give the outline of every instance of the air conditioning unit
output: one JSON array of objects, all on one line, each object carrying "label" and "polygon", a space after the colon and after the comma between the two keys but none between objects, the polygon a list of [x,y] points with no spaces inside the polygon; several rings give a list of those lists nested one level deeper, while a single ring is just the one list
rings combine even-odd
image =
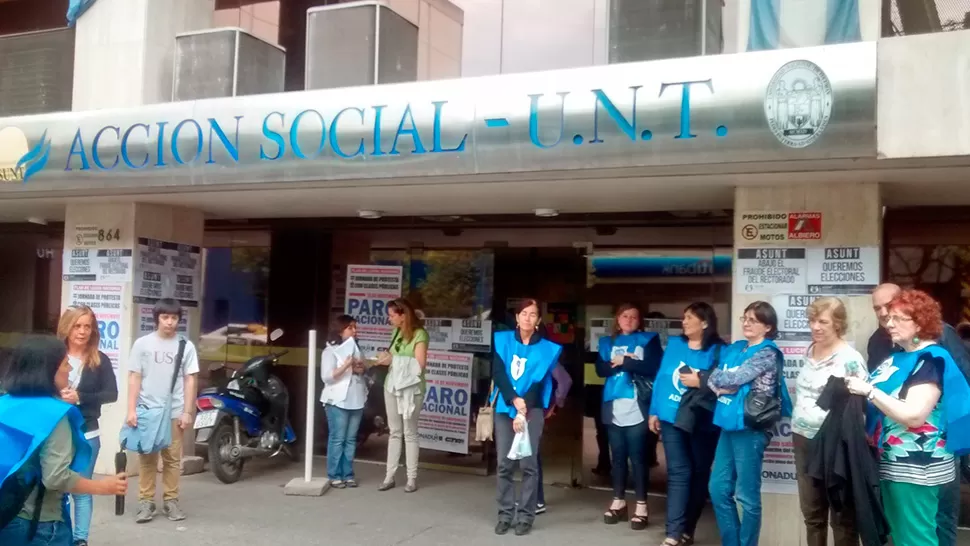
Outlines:
[{"label": "air conditioning unit", "polygon": [[0,117],[37,114],[72,110],[75,40],[75,33],[73,29],[64,28],[55,30],[0,36]]},{"label": "air conditioning unit", "polygon": [[343,87],[409,82],[417,81],[418,27],[393,11],[382,0],[345,3],[312,8],[307,11],[307,34],[305,75],[306,89],[327,89]]},{"label": "air conditioning unit", "polygon": [[176,35],[175,67],[172,101],[181,101],[284,92],[285,50],[277,45],[266,42],[238,28],[219,28]]}]

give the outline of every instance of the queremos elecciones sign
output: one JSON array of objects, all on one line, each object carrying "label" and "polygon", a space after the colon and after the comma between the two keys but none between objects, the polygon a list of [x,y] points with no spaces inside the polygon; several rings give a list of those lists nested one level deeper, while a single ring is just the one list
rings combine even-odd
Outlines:
[{"label": "queremos elecciones sign", "polygon": [[18,191],[254,183],[427,176],[814,159],[875,157],[875,43],[857,44],[646,62],[524,74],[203,100],[129,108],[0,119],[0,191]]}]

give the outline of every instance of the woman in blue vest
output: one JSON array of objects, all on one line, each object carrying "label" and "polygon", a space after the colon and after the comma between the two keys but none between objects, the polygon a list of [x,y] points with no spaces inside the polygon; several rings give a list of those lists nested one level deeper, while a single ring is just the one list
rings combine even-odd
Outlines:
[{"label": "woman in blue vest", "polygon": [[649,424],[651,431],[662,434],[668,477],[665,546],[692,545],[697,524],[706,503],[710,475],[720,431],[713,423],[713,412],[717,398],[706,385],[712,368],[716,368],[725,345],[718,332],[716,313],[710,304],[695,301],[684,310],[682,322],[683,335],[669,338],[651,398]]},{"label": "woman in blue vest", "polygon": [[[765,426],[752,428],[745,414],[745,402],[750,393],[772,398],[781,397],[782,415],[791,415],[791,405],[782,373],[784,362],[783,355],[772,340],[777,336],[777,314],[771,305],[761,300],[747,306],[741,319],[744,339],[735,343],[728,348],[721,364],[708,378],[708,386],[718,397],[713,423],[722,429],[715,455],[709,490],[723,546],[756,546],[759,542],[761,523],[761,478],[763,457],[770,438]],[[743,514],[739,519],[738,504]]]},{"label": "woman in blue vest", "polygon": [[[493,378],[496,395],[494,433],[497,455],[497,480],[498,522],[495,528],[495,534],[504,535],[509,531],[515,518],[515,534],[521,536],[530,533],[536,515],[538,484],[538,467],[537,458],[546,410],[550,407],[553,390],[552,371],[560,356],[561,346],[543,338],[540,326],[540,304],[535,299],[524,299],[515,310],[516,330],[497,332],[494,337]],[[516,461],[508,458],[515,434],[527,429],[532,455]],[[522,484],[521,497],[517,499],[513,479],[517,462],[522,471]]]},{"label": "woman in blue vest", "polygon": [[73,538],[66,500],[66,493],[97,495],[126,495],[128,478],[123,474],[95,480],[84,478],[81,473],[90,465],[91,449],[84,434],[84,418],[78,408],[60,399],[61,392],[69,387],[70,368],[65,344],[51,335],[25,338],[14,351],[10,368],[3,380],[2,387],[6,394],[0,398],[0,486],[5,500],[22,499],[20,506],[0,505],[0,543],[4,546],[71,546]]},{"label": "woman in blue vest", "polygon": [[941,489],[958,478],[953,453],[960,455],[970,453],[970,387],[947,349],[936,343],[944,332],[940,304],[923,291],[903,290],[889,303],[886,328],[894,344],[902,350],[893,353],[872,373],[868,381],[855,377],[844,379],[850,392],[868,397],[867,431],[876,442],[879,456],[880,486],[885,516],[890,523],[893,542],[896,546],[939,545],[937,518]]},{"label": "woman in blue vest", "polygon": [[[629,519],[633,530],[646,529],[649,517],[646,492],[648,480],[648,471],[645,450],[648,428],[647,421],[650,399],[639,394],[634,381],[635,376],[651,381],[656,377],[664,353],[657,334],[643,332],[640,311],[632,302],[617,306],[612,334],[599,339],[596,369],[599,376],[605,378],[602,418],[608,429],[610,449],[612,456],[612,483],[615,497],[603,517],[606,524],[614,524]],[[627,478],[628,458],[632,470],[637,506],[631,517],[625,499]]]}]

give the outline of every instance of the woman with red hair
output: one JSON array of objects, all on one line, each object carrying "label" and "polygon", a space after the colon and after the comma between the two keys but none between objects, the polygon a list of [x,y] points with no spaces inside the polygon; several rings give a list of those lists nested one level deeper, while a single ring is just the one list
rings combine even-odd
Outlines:
[{"label": "woman with red hair", "polygon": [[[958,422],[964,429],[966,416],[950,410],[948,401],[967,393],[965,380],[959,386],[953,373],[956,366],[948,351],[936,343],[943,330],[940,304],[926,293],[918,290],[903,290],[888,306],[887,329],[895,345],[902,349],[889,356],[871,375],[869,381],[852,377],[845,380],[851,393],[866,396],[870,402],[867,418],[867,428],[878,448],[882,498],[885,514],[892,527],[891,532],[895,546],[935,545],[939,543],[936,531],[940,488],[955,479],[954,455],[947,443],[961,434]],[[945,391],[949,399],[942,397]]]}]

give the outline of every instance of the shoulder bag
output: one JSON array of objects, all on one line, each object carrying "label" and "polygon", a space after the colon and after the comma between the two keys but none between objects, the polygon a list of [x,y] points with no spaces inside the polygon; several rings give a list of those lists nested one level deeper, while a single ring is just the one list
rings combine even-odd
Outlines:
[{"label": "shoulder bag", "polygon": [[744,401],[744,422],[746,427],[756,430],[767,430],[776,424],[782,417],[782,398],[781,394],[784,359],[778,367],[777,381],[778,385],[774,394],[768,394],[754,391],[750,391]]},{"label": "shoulder bag", "polygon": [[486,400],[486,404],[479,409],[476,421],[476,428],[475,437],[478,442],[493,441],[494,423],[494,406],[499,394],[495,393],[495,399],[491,399],[494,391],[494,382],[491,382]]}]

